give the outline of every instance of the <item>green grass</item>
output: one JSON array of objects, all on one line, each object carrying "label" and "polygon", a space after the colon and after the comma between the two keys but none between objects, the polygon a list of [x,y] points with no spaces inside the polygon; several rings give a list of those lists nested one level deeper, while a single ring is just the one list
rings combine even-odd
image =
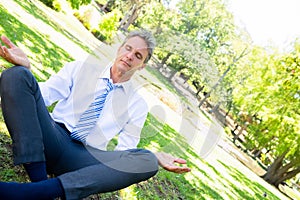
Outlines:
[{"label": "green grass", "polygon": [[[48,37],[39,33],[37,30],[34,30],[29,27],[21,22],[15,17],[7,10],[0,5],[0,10],[1,14],[0,21],[0,34],[5,35],[10,38],[12,42],[21,47],[26,53],[31,61],[33,67],[32,70],[35,76],[39,81],[46,80],[52,74],[58,71],[63,64],[67,61],[71,61],[73,58],[65,51],[54,43],[55,42],[50,41]],[[11,65],[2,60],[3,64],[6,68]]]},{"label": "green grass", "polygon": [[[138,184],[131,187],[137,199],[193,199],[197,200],[202,199],[262,199],[265,191],[269,199],[280,199],[257,182],[252,180],[236,168],[219,160],[218,168],[203,160],[191,149],[182,136],[169,126],[161,123],[155,118],[149,114],[142,133],[143,138],[140,143],[140,147],[144,147],[156,151],[165,151],[188,160],[188,165],[192,170],[192,172],[182,175],[171,173],[164,170],[160,170],[157,176],[156,176],[145,183]],[[230,175],[230,179],[226,177]]]},{"label": "green grass", "polygon": [[[169,79],[165,78],[159,71],[151,67],[146,67],[146,70],[152,75],[157,78],[160,82],[162,84],[172,93],[178,96],[180,99],[181,100],[187,104],[190,104],[188,100],[173,86]],[[154,84],[156,83],[153,83],[155,87],[160,87],[157,85]]]},{"label": "green grass", "polygon": [[[94,195],[89,199],[116,199],[120,198],[127,199],[147,199],[156,200],[167,199],[171,200],[176,199],[193,199],[197,200],[216,199],[239,199],[258,200],[263,199],[263,194],[266,193],[269,199],[279,200],[280,199],[263,186],[257,182],[252,180],[235,167],[218,160],[219,163],[218,168],[200,158],[189,146],[183,137],[168,125],[160,123],[156,118],[149,114],[146,121],[145,126],[142,131],[142,138],[139,147],[143,147],[155,151],[165,151],[188,160],[188,165],[193,171],[186,174],[174,174],[161,169],[156,176],[144,182],[133,185],[125,189],[119,191],[103,194]],[[2,115],[0,115],[0,153],[1,157],[0,168],[0,180],[5,181],[29,181],[22,167],[12,165],[11,141],[9,137],[3,121]]]},{"label": "green grass", "polygon": [[[161,169],[156,176],[142,183],[136,184],[122,190],[110,193],[95,195],[86,199],[142,199],[158,200],[165,199],[193,199],[198,200],[205,199],[264,199],[263,194],[266,192],[268,199],[275,200],[280,199],[265,187],[235,165],[225,160],[232,159],[229,155],[222,154],[217,156],[216,162],[211,162],[201,159],[189,146],[183,137],[168,125],[162,123],[150,114],[149,114],[142,132],[142,137],[139,147],[143,147],[155,151],[165,151],[188,160],[188,165],[193,171],[186,174],[174,174]],[[22,23],[0,4],[0,34],[4,34],[10,37],[12,41],[23,48],[30,58],[34,67],[33,71],[38,80],[45,80],[53,73],[57,71],[65,62],[73,59],[66,51],[58,46],[46,36]],[[0,115],[0,181],[19,181],[24,182],[29,181],[22,167],[18,166],[13,166],[12,159],[11,140],[5,126],[1,112]],[[40,18],[45,23],[49,24],[58,31],[63,32],[66,30],[59,27],[46,16],[39,11],[37,6],[27,4],[30,1],[18,1],[20,5],[34,16]],[[152,74],[156,74],[159,80],[164,83],[169,90],[177,94],[171,84],[156,72],[152,69]],[[72,41],[76,40],[81,47],[86,45],[80,44],[80,40],[73,38]],[[7,63],[3,63],[7,67],[11,66]]]},{"label": "green grass", "polygon": [[4,123],[3,120],[2,112],[0,112],[0,180],[3,181],[19,181],[21,182],[28,181],[28,178],[23,168],[19,166],[15,166],[13,165],[12,154],[12,150],[11,139],[8,134],[8,132]]},{"label": "green grass", "polygon": [[[29,1],[19,0],[15,0],[21,7],[28,12],[37,19],[41,20],[42,21],[46,24],[50,26],[58,32],[62,33],[64,35],[70,40],[72,41],[83,49],[87,52],[91,54],[94,52],[86,45],[80,41],[80,39],[75,37],[69,30],[64,27],[61,26],[52,19],[51,16],[48,15],[40,9],[34,4]],[[40,6],[46,7],[44,4],[40,3]],[[66,23],[68,27],[68,25],[70,24]]]}]

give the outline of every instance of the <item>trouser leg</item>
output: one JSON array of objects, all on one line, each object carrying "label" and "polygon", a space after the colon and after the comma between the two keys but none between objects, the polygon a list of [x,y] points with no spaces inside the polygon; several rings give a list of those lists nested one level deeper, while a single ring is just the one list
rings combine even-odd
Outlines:
[{"label": "trouser leg", "polygon": [[98,164],[92,165],[70,172],[58,176],[63,186],[65,193],[66,199],[78,199],[86,197],[92,194],[114,191],[124,188],[132,184],[140,182],[148,179],[156,174],[158,169],[158,163],[155,155],[149,151],[145,150],[132,150],[126,151],[106,152],[97,150],[95,154],[93,154],[98,160]]},{"label": "trouser leg", "polygon": [[[51,118],[44,103],[38,84],[29,70],[24,67],[19,66],[15,66],[4,71],[1,75],[0,83],[1,97],[1,102],[4,119],[9,132],[13,141],[13,148],[14,164],[20,164],[30,162],[36,162],[45,161],[45,151],[46,151],[44,143],[46,141],[50,145],[55,144],[57,140],[56,136],[58,132],[54,122]],[[53,159],[60,154],[58,152],[52,152],[50,158]]]},{"label": "trouser leg", "polygon": [[64,130],[53,121],[50,116],[43,101],[37,82],[29,71],[23,67],[13,67],[3,72],[1,77],[0,84],[2,104],[2,108],[5,121],[13,141],[13,146],[14,160],[15,164],[30,162],[37,162],[47,160],[47,164],[54,174],[63,174],[59,176],[65,191],[68,199],[77,199],[88,195],[94,193],[111,191],[126,187],[134,183],[148,179],[156,173],[158,166],[156,158],[152,153],[145,150],[140,150],[109,152],[105,152],[89,148],[85,148],[82,144],[78,144],[71,142],[69,137]]}]

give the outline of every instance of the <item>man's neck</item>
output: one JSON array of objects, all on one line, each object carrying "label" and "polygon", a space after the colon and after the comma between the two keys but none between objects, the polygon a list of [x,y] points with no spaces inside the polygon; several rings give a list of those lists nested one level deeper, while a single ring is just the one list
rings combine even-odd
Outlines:
[{"label": "man's neck", "polygon": [[110,77],[113,81],[113,83],[120,83],[128,81],[131,77],[131,75],[129,74],[124,73],[116,71],[115,72],[113,68],[114,67],[110,68]]}]

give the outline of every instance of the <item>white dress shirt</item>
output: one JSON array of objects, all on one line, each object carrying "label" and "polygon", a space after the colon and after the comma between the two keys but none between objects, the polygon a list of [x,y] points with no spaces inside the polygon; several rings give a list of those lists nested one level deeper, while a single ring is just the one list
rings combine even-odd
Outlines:
[{"label": "white dress shirt", "polygon": [[[106,88],[102,78],[110,78],[110,69],[111,63],[102,66],[89,64],[82,62],[77,61],[68,63],[56,74],[52,76],[45,82],[39,83],[42,95],[47,106],[48,106],[58,101],[51,115],[55,121],[64,123],[67,129],[72,132],[79,119],[81,114],[85,111],[96,96]],[[86,145],[103,150],[106,150],[109,141],[118,134],[118,143],[115,150],[122,150],[135,148],[139,142],[141,130],[147,117],[148,107],[144,99],[139,95],[138,88],[134,88],[131,80],[126,82],[115,84],[117,87],[108,94],[105,104],[95,127],[90,132],[86,139]]]}]

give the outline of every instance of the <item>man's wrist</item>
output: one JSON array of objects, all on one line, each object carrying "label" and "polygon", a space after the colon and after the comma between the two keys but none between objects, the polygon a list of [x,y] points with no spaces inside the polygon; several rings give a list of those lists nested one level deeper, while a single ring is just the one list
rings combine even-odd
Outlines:
[{"label": "man's wrist", "polygon": [[24,62],[23,66],[30,70],[31,69],[31,65],[29,60],[28,60]]}]

